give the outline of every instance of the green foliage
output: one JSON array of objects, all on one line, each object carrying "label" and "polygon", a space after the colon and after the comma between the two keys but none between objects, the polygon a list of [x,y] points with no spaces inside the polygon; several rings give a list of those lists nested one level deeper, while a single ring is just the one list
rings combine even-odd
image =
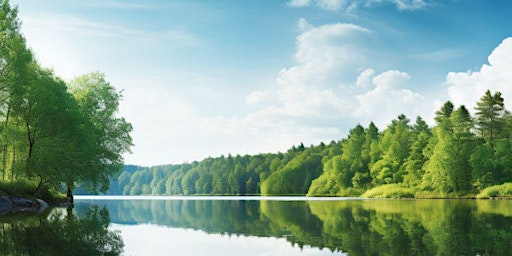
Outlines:
[{"label": "green foliage", "polygon": [[413,198],[415,197],[415,193],[414,189],[406,187],[400,184],[386,184],[381,186],[375,187],[367,191],[363,194],[362,193],[361,197],[366,198]]},{"label": "green foliage", "polygon": [[36,182],[24,179],[18,179],[18,180],[10,182],[6,181],[0,181],[0,195],[14,196],[15,195],[24,196],[29,195],[33,193],[37,187],[37,183]]},{"label": "green foliage", "polygon": [[486,141],[492,145],[494,144],[494,140],[503,136],[504,121],[505,121],[504,117],[505,113],[504,100],[501,96],[501,92],[497,92],[493,94],[488,89],[484,95],[477,104],[475,108],[476,112],[476,127],[481,135]]},{"label": "green foliage", "polygon": [[403,178],[406,173],[404,164],[409,156],[411,150],[410,150],[413,140],[413,134],[411,131],[412,127],[409,124],[409,120],[406,116],[402,114],[397,119],[392,121],[392,122],[383,133],[382,138],[379,144],[380,145],[381,157],[371,168],[370,172],[373,180],[373,184],[377,186],[384,184],[399,183],[403,181]]},{"label": "green foliage", "polygon": [[81,159],[79,168],[82,172],[74,174],[74,178],[67,182],[84,180],[89,181],[94,189],[98,187],[102,191],[107,191],[109,184],[109,177],[116,175],[122,170],[123,163],[122,153],[129,152],[132,145],[132,140],[130,134],[133,128],[123,117],[117,117],[119,102],[122,98],[121,92],[119,92],[105,80],[104,74],[96,72],[78,77],[69,83],[69,88],[77,100],[80,111],[86,120],[84,135],[86,140],[81,146]]},{"label": "green foliage", "polygon": [[313,180],[311,185],[307,194],[307,196],[338,196],[339,194],[340,186],[337,184],[336,180],[337,180],[335,176],[331,175],[325,175],[325,173],[318,177],[317,179]]},{"label": "green foliage", "polygon": [[123,164],[122,154],[129,150],[132,145],[130,134],[132,126],[122,118],[116,116],[121,95],[104,78],[104,74],[94,73],[79,77],[68,85],[49,70],[42,68],[33,57],[20,31],[20,23],[17,17],[17,9],[10,7],[9,1],[0,1],[0,172],[0,181],[16,185],[18,180],[25,181],[36,184],[32,194],[36,194],[45,187],[51,190],[59,190],[64,182],[71,188],[76,181],[91,190],[108,190],[109,179],[121,171]]},{"label": "green foliage", "polygon": [[39,198],[49,203],[60,203],[65,201],[65,195],[59,193],[53,188],[45,185],[41,185],[38,190],[38,182],[33,180],[23,179],[18,179],[14,181],[0,181],[0,196],[18,196],[30,198]]},{"label": "green foliage", "polygon": [[491,186],[484,189],[479,193],[476,197],[480,199],[499,198],[512,198],[512,183],[508,182],[500,185]]},{"label": "green foliage", "polygon": [[271,174],[266,180],[262,182],[261,189],[262,195],[305,195],[310,187],[312,180],[316,179],[322,172],[321,165],[322,155],[314,152],[315,148],[311,148],[298,155],[281,169]]}]

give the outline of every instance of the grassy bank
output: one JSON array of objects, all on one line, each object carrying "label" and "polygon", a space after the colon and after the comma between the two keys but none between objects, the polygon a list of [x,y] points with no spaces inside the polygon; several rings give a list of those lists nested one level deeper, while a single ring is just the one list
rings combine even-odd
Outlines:
[{"label": "grassy bank", "polygon": [[504,183],[504,184],[492,186],[485,189],[480,192],[476,197],[476,198],[481,199],[512,199],[512,183]]},{"label": "grassy bank", "polygon": [[454,193],[444,193],[436,191],[424,190],[408,187],[402,184],[386,184],[371,189],[362,194],[361,197],[366,198],[404,198],[427,199],[469,199],[508,198],[512,198],[512,182],[508,186],[502,185],[490,187],[482,191],[479,195]]},{"label": "grassy bank", "polygon": [[43,184],[38,188],[38,183],[33,181],[22,179],[14,181],[0,181],[0,196],[16,196],[30,198],[38,198],[43,200],[50,204],[57,204],[61,203],[66,202],[66,195],[54,190]]}]

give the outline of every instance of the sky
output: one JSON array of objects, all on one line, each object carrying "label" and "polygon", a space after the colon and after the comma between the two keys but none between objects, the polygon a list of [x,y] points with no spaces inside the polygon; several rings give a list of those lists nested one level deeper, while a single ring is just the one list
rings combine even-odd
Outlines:
[{"label": "sky", "polygon": [[302,143],[306,146],[340,140],[357,124],[366,126],[372,121],[382,130],[402,112],[414,122],[418,114],[433,125],[432,115],[447,100],[471,110],[486,90],[502,92],[507,108],[512,100],[512,1],[457,0],[186,0],[123,1],[119,0],[11,0],[11,4],[18,6],[22,32],[41,65],[53,69],[56,75],[68,81],[77,76],[96,71],[104,73],[107,80],[124,95],[119,111],[134,127],[132,153],[125,155],[125,163],[147,166],[190,162],[212,156],[284,152],[293,146]]}]

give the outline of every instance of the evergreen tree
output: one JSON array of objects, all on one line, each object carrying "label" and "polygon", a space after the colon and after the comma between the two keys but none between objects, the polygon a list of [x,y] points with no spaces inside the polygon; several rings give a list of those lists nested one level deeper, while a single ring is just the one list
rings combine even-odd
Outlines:
[{"label": "evergreen tree", "polygon": [[383,133],[382,139],[380,143],[380,147],[382,152],[382,158],[372,166],[370,171],[374,185],[378,185],[394,183],[399,183],[403,181],[403,176],[406,174],[403,165],[410,153],[410,148],[412,143],[411,128],[409,125],[409,119],[404,115],[402,114],[389,125]]},{"label": "evergreen tree", "polygon": [[495,140],[503,136],[503,132],[505,127],[505,113],[504,100],[501,96],[501,92],[497,92],[493,94],[488,89],[484,95],[477,104],[475,108],[476,112],[476,125],[480,136],[483,137],[493,148]]},{"label": "evergreen tree", "polygon": [[434,116],[435,121],[439,124],[450,117],[454,109],[454,106],[452,102],[448,101],[443,104],[443,105],[439,110],[435,112],[435,118]]},{"label": "evergreen tree", "polygon": [[424,173],[422,168],[428,159],[424,152],[432,136],[432,133],[430,128],[424,120],[419,116],[418,116],[415,124],[412,129],[414,136],[413,142],[411,146],[410,154],[408,158],[404,164],[404,168],[407,174],[404,178],[404,183],[410,186],[415,186],[419,184]]}]

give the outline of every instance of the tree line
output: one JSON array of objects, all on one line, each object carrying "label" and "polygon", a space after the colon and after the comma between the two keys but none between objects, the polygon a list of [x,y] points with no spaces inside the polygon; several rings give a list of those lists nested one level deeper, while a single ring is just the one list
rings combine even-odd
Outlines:
[{"label": "tree line", "polygon": [[464,105],[456,107],[448,100],[435,114],[435,125],[431,127],[422,117],[418,116],[413,124],[403,113],[395,119],[381,132],[372,121],[366,128],[359,124],[349,131],[348,136],[340,141],[306,147],[302,144],[293,147],[286,152],[252,155],[211,157],[192,163],[146,167],[132,166],[111,182],[112,187],[108,194],[139,195],[296,195],[321,196],[358,196],[368,191],[377,192],[379,188],[392,197],[443,197],[475,195],[487,187],[512,181],[512,115],[505,107],[503,98],[500,92],[487,91],[476,104],[474,117]]},{"label": "tree line", "polygon": [[10,194],[7,188],[12,184],[33,185],[34,193],[42,187],[59,190],[63,183],[71,190],[77,181],[89,189],[107,191],[109,183],[109,178],[119,173],[124,165],[122,154],[130,149],[132,142],[130,135],[132,127],[125,119],[117,116],[118,106],[122,96],[105,78],[103,74],[97,72],[80,76],[69,82],[63,81],[50,70],[40,66],[31,50],[27,47],[25,39],[20,30],[20,22],[17,16],[17,7],[11,7],[8,0],[0,0],[0,194]]}]

